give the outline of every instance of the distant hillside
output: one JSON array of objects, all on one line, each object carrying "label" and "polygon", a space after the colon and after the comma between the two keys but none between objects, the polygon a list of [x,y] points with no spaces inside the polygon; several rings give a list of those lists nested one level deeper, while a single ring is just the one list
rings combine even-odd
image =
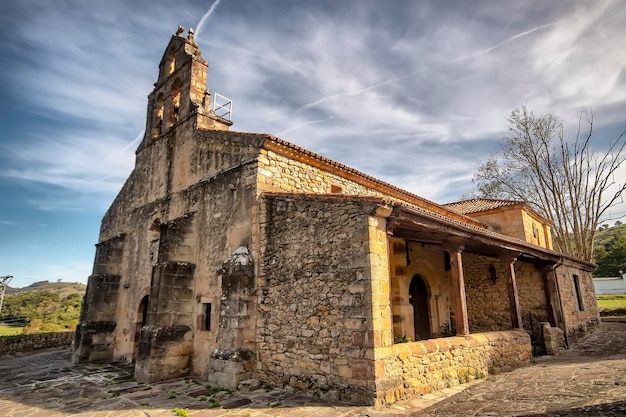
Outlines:
[{"label": "distant hillside", "polygon": [[626,224],[622,224],[622,225],[611,227],[607,229],[597,231],[595,235],[594,246],[594,251],[596,251],[601,247],[605,247],[616,235],[620,235],[626,239]]},{"label": "distant hillside", "polygon": [[6,294],[9,295],[18,295],[30,292],[47,291],[58,294],[60,298],[64,298],[72,294],[84,295],[86,289],[86,285],[81,283],[55,282],[41,281],[22,288],[17,288],[7,287]]}]

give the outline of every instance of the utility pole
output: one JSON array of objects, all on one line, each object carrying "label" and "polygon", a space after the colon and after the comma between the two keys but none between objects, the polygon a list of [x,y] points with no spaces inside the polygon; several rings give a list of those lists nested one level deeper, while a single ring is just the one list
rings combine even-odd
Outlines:
[{"label": "utility pole", "polygon": [[0,279],[0,313],[1,313],[4,295],[9,282],[13,277],[14,276],[7,275],[5,276],[1,276]]}]

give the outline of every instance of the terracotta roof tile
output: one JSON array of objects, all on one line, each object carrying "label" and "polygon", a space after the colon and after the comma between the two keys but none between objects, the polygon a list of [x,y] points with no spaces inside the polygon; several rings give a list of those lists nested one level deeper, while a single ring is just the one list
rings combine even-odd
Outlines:
[{"label": "terracotta roof tile", "polygon": [[[459,221],[478,226],[483,226],[477,220],[442,205],[434,202],[376,178],[343,164],[323,156],[282,139],[266,133],[267,140],[279,146],[289,150],[290,157],[294,157],[294,153],[298,153],[338,169],[348,174],[380,187],[389,195],[397,194],[395,197],[405,202],[410,206],[417,206],[427,211],[432,212],[441,216],[454,218]],[[372,187],[368,185],[368,188]]]},{"label": "terracotta roof tile", "polygon": [[445,204],[443,206],[460,214],[467,214],[491,210],[503,207],[509,206],[526,205],[526,203],[522,201],[509,200],[487,199],[475,198],[477,199],[473,199],[456,202]]}]

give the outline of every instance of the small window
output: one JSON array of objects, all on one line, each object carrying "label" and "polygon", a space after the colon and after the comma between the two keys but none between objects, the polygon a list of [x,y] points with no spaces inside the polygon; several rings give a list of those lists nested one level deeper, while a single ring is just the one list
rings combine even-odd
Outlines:
[{"label": "small window", "polygon": [[337,185],[331,185],[331,193],[334,194],[341,194],[343,191],[342,187]]},{"label": "small window", "polygon": [[580,284],[579,276],[577,275],[573,275],[573,281],[576,294],[577,300],[578,311],[584,311],[583,295],[582,294]]},{"label": "small window", "polygon": [[211,316],[212,304],[210,303],[203,303],[202,306],[202,313],[201,317],[200,330],[206,331],[210,331],[211,329]]}]

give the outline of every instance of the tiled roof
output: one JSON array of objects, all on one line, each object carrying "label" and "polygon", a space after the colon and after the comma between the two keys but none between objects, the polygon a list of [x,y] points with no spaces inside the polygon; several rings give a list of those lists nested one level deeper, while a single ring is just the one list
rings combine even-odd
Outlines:
[{"label": "tiled roof", "polygon": [[[342,176],[350,179],[350,177],[370,188],[379,187],[382,192],[386,194],[391,195],[413,206],[421,207],[423,209],[444,217],[452,218],[457,221],[481,227],[483,225],[477,220],[442,205],[434,202],[376,178],[350,167],[306,149],[280,138],[270,135],[265,135],[268,141],[275,144],[278,148],[282,148],[286,150],[288,155],[293,158],[296,154],[300,154],[320,163],[337,169],[343,172]],[[278,149],[273,147],[271,149],[275,151]],[[267,141],[265,147],[268,148]],[[308,160],[307,163],[312,164]]]},{"label": "tiled roof", "polygon": [[526,203],[522,201],[508,200],[486,199],[477,198],[453,203],[443,204],[443,206],[460,214],[467,214],[490,210],[508,206],[526,205]]},{"label": "tiled roof", "polygon": [[[446,216],[433,212],[421,207],[411,206],[384,198],[369,196],[330,194],[297,193],[285,192],[264,192],[263,196],[267,198],[291,198],[321,200],[341,202],[342,201],[365,201],[371,203],[387,204],[395,207],[394,212],[397,217],[401,212],[410,213],[427,218],[429,218],[449,227],[448,232],[453,235],[456,230],[464,232],[469,232],[473,235],[482,236],[492,240],[489,244],[496,246],[506,247],[510,250],[519,250],[524,253],[535,254],[542,253],[549,257],[565,258],[588,266],[594,268],[594,264],[589,262],[583,261],[572,256],[512,237]],[[504,206],[524,203],[519,201],[501,200],[487,200],[485,201],[502,202]]]}]

